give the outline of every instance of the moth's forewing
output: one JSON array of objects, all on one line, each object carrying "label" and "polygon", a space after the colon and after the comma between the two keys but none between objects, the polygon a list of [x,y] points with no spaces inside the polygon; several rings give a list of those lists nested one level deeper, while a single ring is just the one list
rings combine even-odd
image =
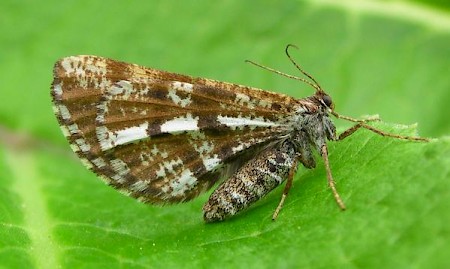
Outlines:
[{"label": "moth's forewing", "polygon": [[62,129],[73,149],[88,167],[104,179],[109,184],[145,202],[164,204],[189,200],[211,187],[220,176],[234,172],[244,161],[267,145],[283,138],[291,130],[294,112],[302,106],[301,101],[287,96],[238,85],[176,74],[93,56],[75,56],[62,59],[55,64],[52,91],[55,112]]}]

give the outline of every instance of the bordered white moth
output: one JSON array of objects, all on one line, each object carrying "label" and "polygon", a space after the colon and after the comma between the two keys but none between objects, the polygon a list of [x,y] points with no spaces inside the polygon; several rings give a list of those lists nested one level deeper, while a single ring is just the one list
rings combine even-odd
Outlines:
[{"label": "bordered white moth", "polygon": [[[212,194],[203,208],[205,222],[222,220],[239,212],[268,193],[287,179],[281,200],[273,215],[273,220],[277,217],[290,188],[299,162],[308,168],[316,167],[312,151],[317,149],[324,161],[329,185],[340,209],[346,208],[335,187],[328,161],[327,140],[343,140],[361,127],[384,136],[409,140],[427,141],[423,138],[402,136],[386,133],[367,124],[367,120],[358,120],[335,113],[331,97],[323,90],[314,78],[307,73],[290,57],[288,44],[286,48],[287,56],[306,78],[295,77],[249,61],[251,63],[278,74],[307,83],[315,89],[314,95],[299,99],[250,87],[166,72],[95,56],[73,56],[64,58],[56,62],[51,93],[54,105],[54,111],[63,131],[71,146],[86,166],[115,188],[145,203],[168,204],[189,201],[214,186],[220,179],[225,180]],[[329,115],[356,123],[338,136]]]}]

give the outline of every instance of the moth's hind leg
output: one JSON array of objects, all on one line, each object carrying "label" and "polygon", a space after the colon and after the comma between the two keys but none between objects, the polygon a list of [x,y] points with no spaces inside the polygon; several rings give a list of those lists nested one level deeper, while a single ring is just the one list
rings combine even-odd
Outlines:
[{"label": "moth's hind leg", "polygon": [[298,166],[298,159],[296,159],[290,168],[288,178],[279,203],[273,214],[272,219],[273,220],[275,220],[278,216],[278,215],[284,204],[284,202],[292,186],[293,179],[296,173]]}]

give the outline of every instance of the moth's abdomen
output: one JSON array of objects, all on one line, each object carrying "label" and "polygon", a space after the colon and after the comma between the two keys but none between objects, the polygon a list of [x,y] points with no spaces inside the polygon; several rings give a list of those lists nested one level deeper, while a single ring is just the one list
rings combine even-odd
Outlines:
[{"label": "moth's abdomen", "polygon": [[248,207],[254,202],[258,200],[279,185],[286,179],[293,164],[296,156],[294,147],[290,142],[287,141],[264,151],[244,165],[233,175],[219,186],[212,194],[203,208],[205,222],[219,221],[231,216]]}]

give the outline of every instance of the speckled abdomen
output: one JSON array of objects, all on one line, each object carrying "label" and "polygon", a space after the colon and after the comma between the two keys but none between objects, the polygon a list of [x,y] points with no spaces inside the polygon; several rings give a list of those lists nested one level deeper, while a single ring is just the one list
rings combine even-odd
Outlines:
[{"label": "speckled abdomen", "polygon": [[204,218],[207,222],[219,221],[231,216],[248,207],[254,202],[258,200],[283,182],[287,177],[296,157],[294,146],[290,141],[285,141],[262,152],[255,158],[251,160],[244,165],[232,176],[221,184],[211,195],[209,199],[203,208]]}]

